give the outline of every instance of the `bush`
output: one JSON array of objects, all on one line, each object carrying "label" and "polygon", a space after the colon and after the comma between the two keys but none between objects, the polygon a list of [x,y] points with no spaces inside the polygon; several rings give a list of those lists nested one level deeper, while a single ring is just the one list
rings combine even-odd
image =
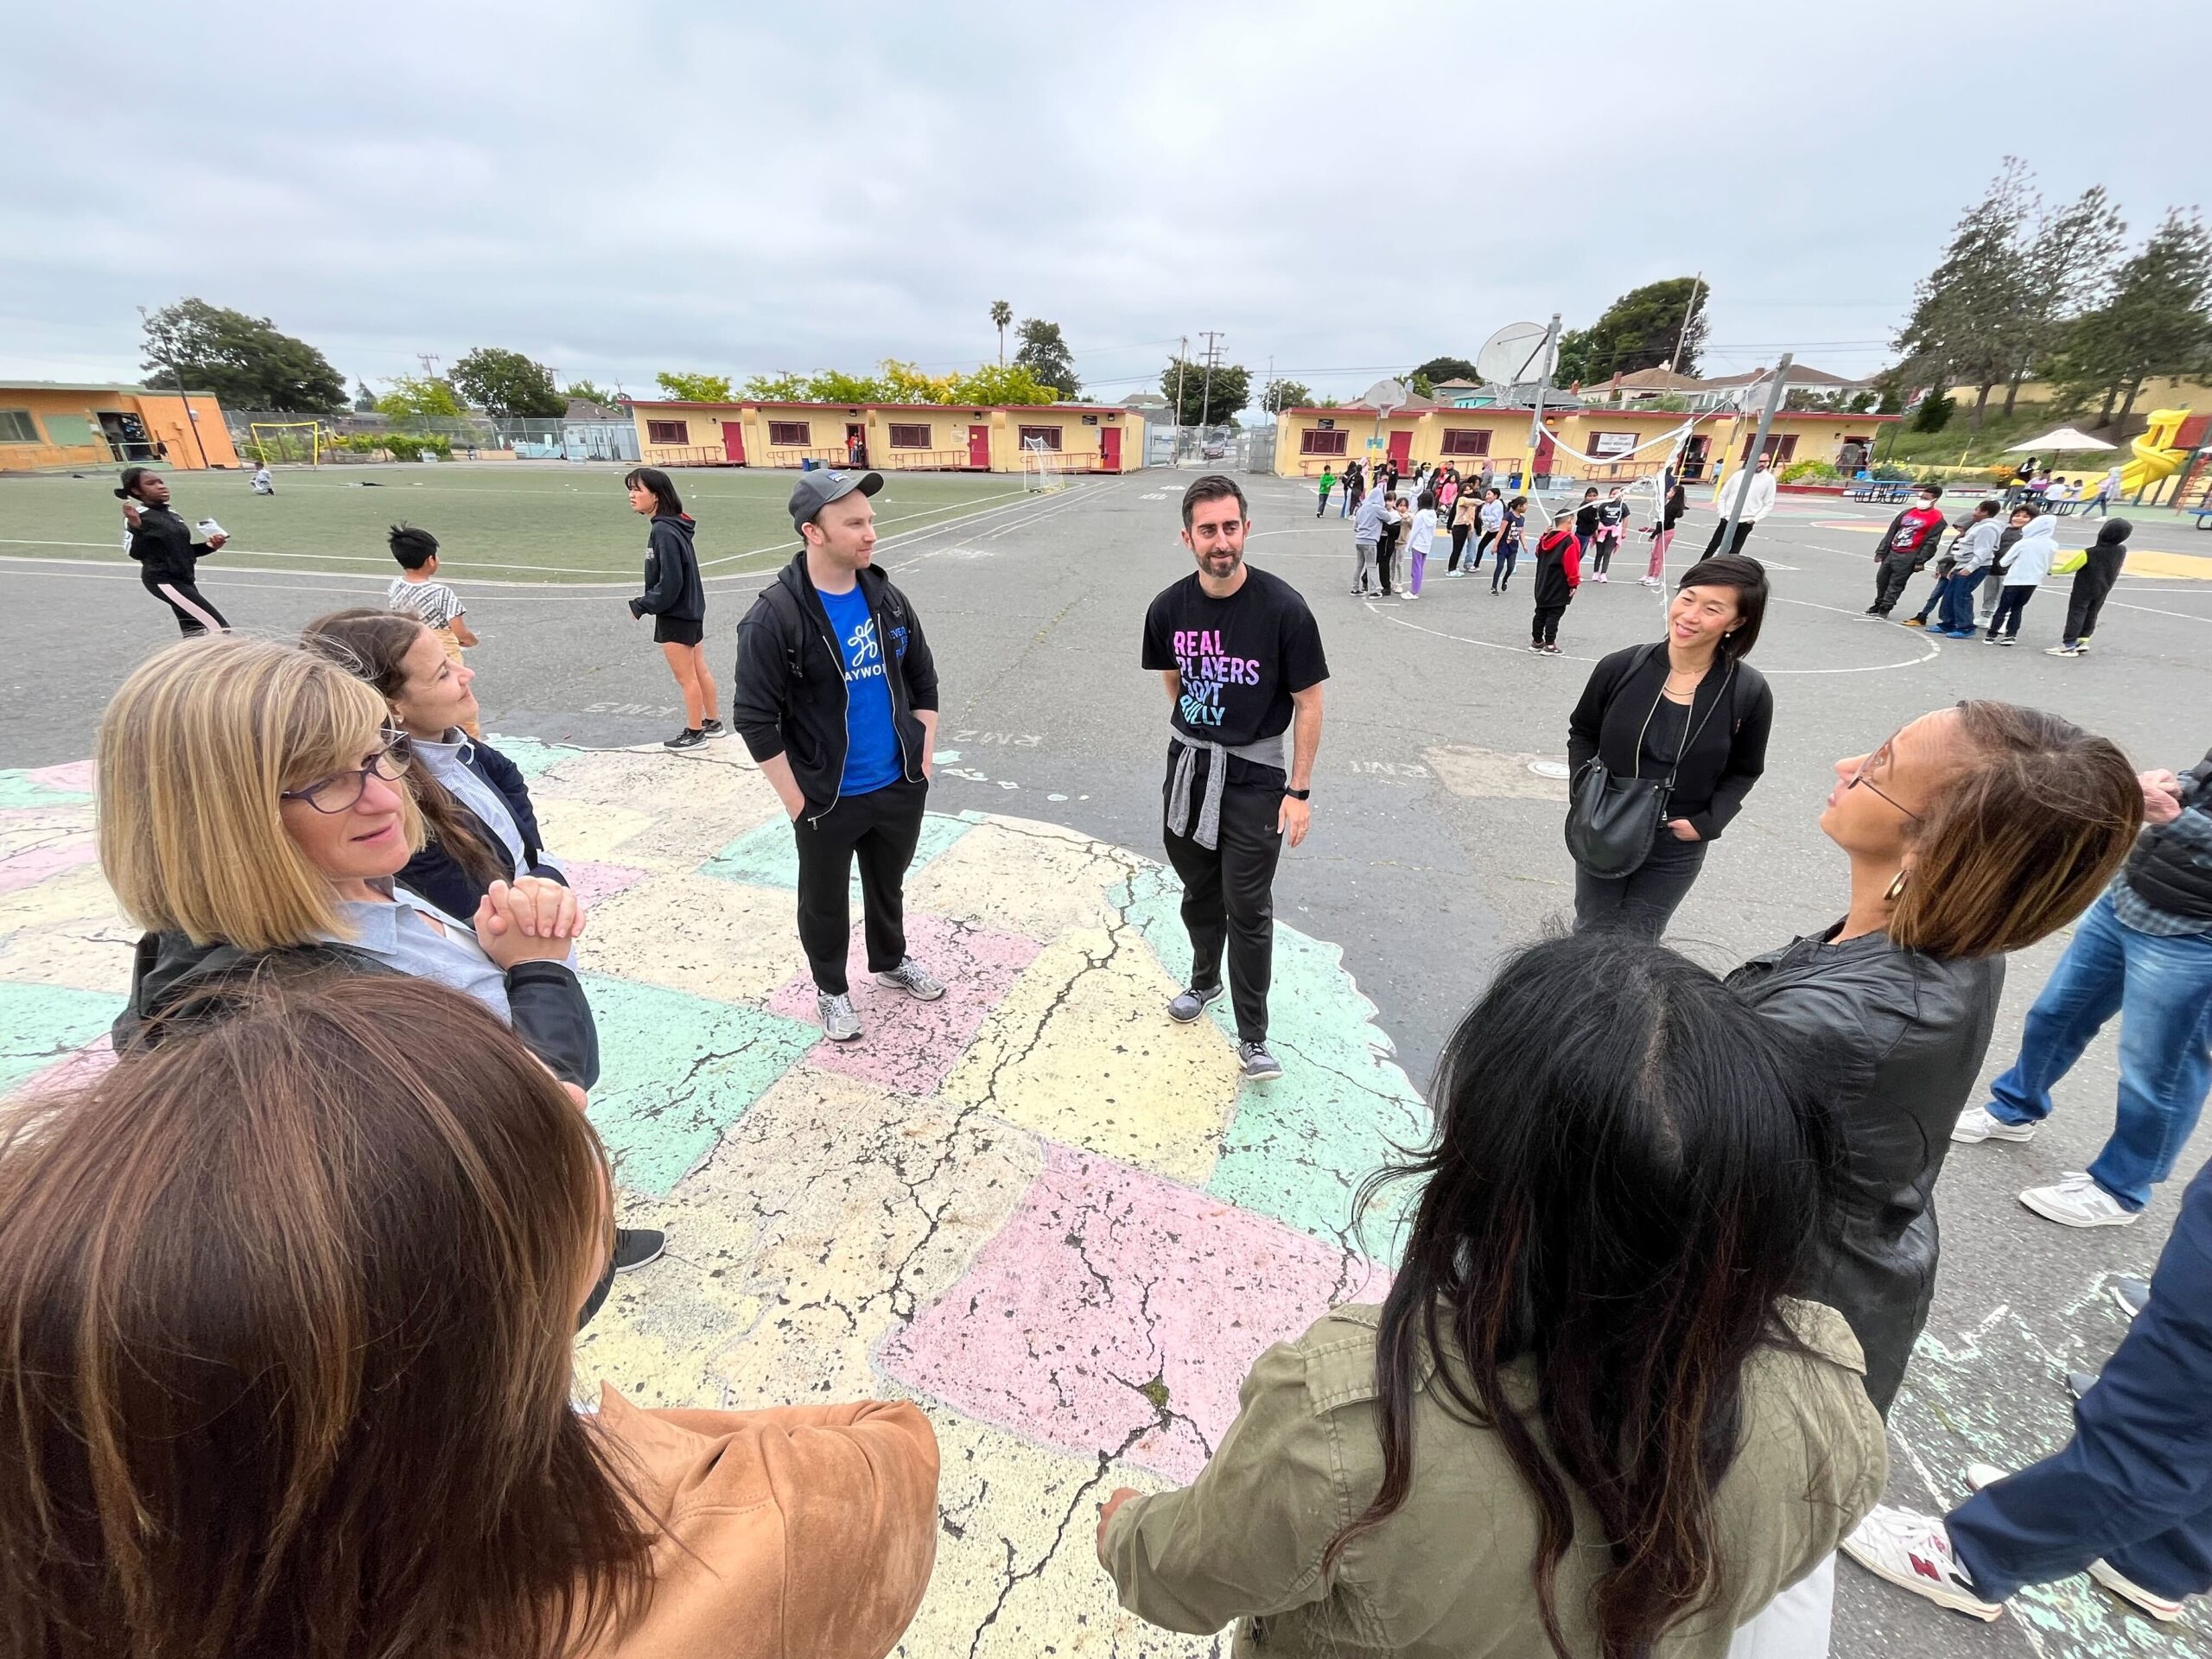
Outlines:
[{"label": "bush", "polygon": [[1781,472],[1778,481],[1783,484],[1838,482],[1842,476],[1837,468],[1827,462],[1814,459],[1808,459],[1790,464]]},{"label": "bush", "polygon": [[1913,475],[1909,470],[1892,462],[1884,462],[1872,467],[1870,476],[1878,480],[1903,481],[1911,479]]},{"label": "bush", "polygon": [[419,461],[426,453],[437,454],[442,461],[451,459],[452,440],[445,435],[416,435],[389,433],[381,436],[378,446],[391,455],[395,461]]},{"label": "bush", "polygon": [[1932,393],[1923,400],[1910,423],[1911,429],[1917,432],[1934,433],[1944,430],[1955,410],[1955,400],[1947,394]]}]

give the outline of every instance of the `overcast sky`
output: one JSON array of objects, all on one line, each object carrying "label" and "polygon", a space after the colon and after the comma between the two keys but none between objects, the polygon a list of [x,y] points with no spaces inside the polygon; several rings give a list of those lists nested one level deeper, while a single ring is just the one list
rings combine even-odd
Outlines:
[{"label": "overcast sky", "polygon": [[138,376],[137,306],[194,296],[269,318],[372,382],[486,344],[518,349],[575,376],[644,392],[657,370],[862,369],[889,355],[950,372],[996,353],[989,302],[1061,322],[1088,390],[1114,399],[1153,383],[1178,336],[1218,328],[1227,358],[1344,397],[1434,353],[1471,354],[1494,327],[1560,311],[1571,327],[1637,283],[1702,270],[1713,286],[1710,372],[1750,369],[1784,349],[1840,373],[1872,371],[1950,225],[2011,150],[2026,157],[2053,198],[2106,182],[2138,234],[2212,180],[2212,160],[2185,77],[2212,60],[2212,5],[2143,0],[2120,26],[2069,3],[1576,6],[985,5],[821,9],[666,4],[198,6],[10,7],[0,93],[13,132],[0,181],[0,377],[98,380]]}]

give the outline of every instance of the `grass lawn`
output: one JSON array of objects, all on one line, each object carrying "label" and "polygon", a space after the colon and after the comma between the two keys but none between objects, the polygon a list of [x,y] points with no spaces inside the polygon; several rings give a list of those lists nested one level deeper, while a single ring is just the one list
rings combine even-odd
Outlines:
[{"label": "grass lawn", "polygon": [[[647,524],[629,509],[620,467],[585,467],[554,462],[350,466],[276,471],[275,496],[254,497],[243,473],[171,473],[175,509],[190,521],[213,517],[232,537],[213,566],[383,574],[397,570],[385,545],[387,526],[403,519],[428,528],[441,539],[441,574],[478,580],[540,582],[634,580],[641,575]],[[698,526],[697,550],[709,577],[768,568],[786,559],[798,543],[785,509],[796,473],[704,470],[671,474]],[[0,555],[126,560],[112,474],[0,477]],[[880,533],[887,537],[1021,498],[1021,480],[1000,474],[890,474],[874,505]]]}]

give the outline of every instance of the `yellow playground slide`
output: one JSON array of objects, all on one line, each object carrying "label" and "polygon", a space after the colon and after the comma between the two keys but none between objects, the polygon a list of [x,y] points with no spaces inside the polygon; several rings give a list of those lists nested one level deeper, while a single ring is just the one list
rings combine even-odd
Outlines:
[{"label": "yellow playground slide", "polygon": [[2150,414],[2145,431],[2131,442],[2134,460],[2122,467],[2120,494],[2126,497],[2171,474],[2187,461],[2190,451],[2176,447],[2179,429],[2190,413],[2187,409],[2155,410]]}]

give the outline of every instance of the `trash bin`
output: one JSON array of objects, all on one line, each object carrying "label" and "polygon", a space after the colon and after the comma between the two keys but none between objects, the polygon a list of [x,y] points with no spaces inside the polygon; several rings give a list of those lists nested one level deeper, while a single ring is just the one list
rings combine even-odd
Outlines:
[{"label": "trash bin", "polygon": [[814,471],[819,463],[812,457],[803,457],[801,462],[801,468],[802,473]]}]

